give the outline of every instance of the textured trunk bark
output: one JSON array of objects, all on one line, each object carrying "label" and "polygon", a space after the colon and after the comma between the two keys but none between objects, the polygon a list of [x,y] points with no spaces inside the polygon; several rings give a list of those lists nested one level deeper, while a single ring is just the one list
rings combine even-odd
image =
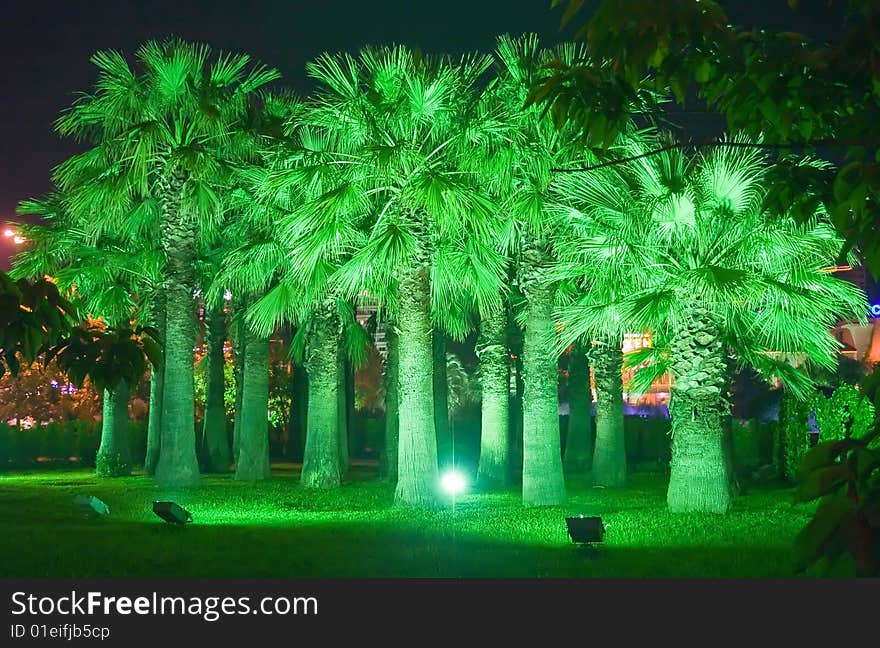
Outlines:
[{"label": "textured trunk bark", "polygon": [[239,454],[236,462],[235,479],[251,481],[266,479],[270,476],[268,430],[269,361],[270,344],[268,339],[256,336],[246,329],[245,357],[243,371],[242,410],[240,424]]},{"label": "textured trunk bark", "polygon": [[398,476],[395,498],[397,504],[415,506],[432,506],[437,503],[438,465],[437,442],[434,421],[432,334],[430,311],[430,269],[426,264],[415,268],[407,268],[401,274],[398,284],[399,305],[398,316],[399,345],[398,350],[399,441]]},{"label": "textured trunk bark", "polygon": [[[154,476],[160,453],[162,408],[164,385],[164,367],[150,366],[150,384],[146,454],[144,461],[144,471],[147,476]],[[165,302],[164,295],[160,290],[154,300],[151,316],[151,324],[158,332],[163,345],[166,337],[165,328]]]},{"label": "textured trunk bark", "polygon": [[101,477],[112,477],[125,476],[131,474],[131,452],[128,431],[128,411],[129,389],[124,381],[120,381],[113,392],[104,389],[103,415],[101,440],[96,459],[96,476]]},{"label": "textured trunk bark", "polygon": [[672,428],[672,452],[670,481],[667,496],[668,508],[674,512],[701,512],[726,513],[731,502],[730,478],[724,444],[723,418],[729,406],[724,397],[726,389],[724,347],[719,337],[719,330],[707,311],[694,307],[684,329],[678,332],[671,344],[672,371],[674,380],[670,403],[670,412]]},{"label": "textured trunk bark", "polygon": [[453,454],[454,448],[449,419],[447,363],[446,342],[444,333],[439,328],[434,328],[432,332],[433,395],[434,419],[434,424],[437,440],[438,464],[440,471],[453,466],[455,462]]},{"label": "textured trunk bark", "polygon": [[508,482],[510,450],[509,434],[510,414],[510,361],[506,338],[507,318],[504,308],[483,317],[480,327],[480,339],[478,343],[478,356],[480,365],[481,403],[481,421],[480,454],[478,469],[478,482],[481,487],[491,489],[505,486]]},{"label": "textured trunk bark", "polygon": [[306,370],[308,374],[308,419],[301,482],[305,487],[326,489],[338,487],[341,483],[340,441],[339,351],[340,341],[339,324],[335,304],[327,302],[313,313],[314,322],[309,333],[306,363]]},{"label": "textured trunk bark", "polygon": [[162,244],[165,255],[164,293],[166,297],[166,337],[161,446],[160,456],[155,475],[160,485],[167,488],[196,486],[199,482],[199,469],[197,457],[194,412],[193,361],[196,321],[193,297],[195,285],[194,255],[197,233],[195,223],[180,213],[180,201],[185,177],[175,173],[160,189],[162,216]]},{"label": "textured trunk bark", "polygon": [[591,423],[591,399],[589,364],[587,360],[586,350],[579,343],[572,348],[569,369],[569,423],[563,462],[566,472],[572,474],[585,473],[591,470],[593,450]]},{"label": "textured trunk bark", "polygon": [[229,471],[231,460],[224,403],[225,386],[224,381],[224,345],[226,338],[226,326],[225,317],[222,306],[211,309],[208,313],[207,329],[206,384],[205,413],[203,427],[203,434],[210,472],[224,473]]},{"label": "textured trunk bark", "polygon": [[527,291],[527,307],[523,346],[523,371],[524,377],[523,412],[523,503],[528,506],[558,505],[565,503],[566,495],[562,465],[558,407],[558,378],[557,359],[554,351],[556,330],[553,314],[554,299],[552,290],[540,285],[532,285]]},{"label": "textured trunk bark", "polygon": [[594,486],[617,487],[625,485],[627,476],[622,390],[622,369],[623,355],[619,339],[606,339],[597,341],[591,354],[597,396],[596,415],[596,438],[592,469],[592,482]]},{"label": "textured trunk bark", "polygon": [[386,480],[395,482],[397,478],[398,446],[398,348],[399,342],[395,326],[387,322],[385,335],[386,345],[386,353],[384,379],[385,393],[385,428],[382,473]]}]

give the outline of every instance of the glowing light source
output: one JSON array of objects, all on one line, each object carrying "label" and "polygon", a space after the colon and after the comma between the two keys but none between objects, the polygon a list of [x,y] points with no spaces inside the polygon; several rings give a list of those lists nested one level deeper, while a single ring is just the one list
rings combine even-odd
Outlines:
[{"label": "glowing light source", "polygon": [[870,306],[870,312],[871,316],[876,317],[880,317],[880,304],[873,304],[871,305]]},{"label": "glowing light source", "polygon": [[441,484],[444,491],[449,494],[454,496],[459,494],[465,490],[466,486],[466,480],[460,473],[452,469],[444,474],[441,479]]},{"label": "glowing light source", "polygon": [[17,245],[23,244],[27,240],[21,236],[14,230],[10,228],[6,228],[3,232],[3,236],[8,239],[11,238],[13,243]]}]

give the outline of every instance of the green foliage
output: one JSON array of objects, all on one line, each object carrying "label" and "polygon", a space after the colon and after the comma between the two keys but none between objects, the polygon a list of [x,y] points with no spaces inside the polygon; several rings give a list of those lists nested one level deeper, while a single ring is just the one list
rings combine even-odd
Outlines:
[{"label": "green foliage", "polygon": [[[223,396],[224,410],[227,418],[231,420],[234,416],[235,404],[235,389],[234,366],[232,362],[227,360],[223,366],[224,378],[224,392]],[[204,407],[206,396],[206,360],[204,357],[196,366],[194,372],[194,394],[196,402],[200,407]]]},{"label": "green foliage", "polygon": [[880,442],[880,430],[874,430],[859,439],[847,431],[844,440],[820,442],[804,456],[798,471],[798,486],[795,498],[797,502],[818,501],[818,506],[813,517],[796,538],[795,547],[798,568],[803,569],[818,563],[822,570],[845,575],[880,576]]},{"label": "green foliage", "polygon": [[0,272],[0,378],[8,371],[14,376],[18,373],[22,362],[29,364],[50,347],[57,344],[72,330],[72,318],[76,316],[73,307],[59,292],[54,283],[45,279],[40,279],[32,282],[22,279],[15,281],[6,273]]},{"label": "green foliage", "polygon": [[[4,424],[0,425],[0,469],[31,466],[37,463],[39,458],[62,462],[78,462],[82,465],[94,466],[101,438],[101,424],[92,420],[63,420],[39,425],[29,428],[8,425]],[[132,457],[136,458],[136,464],[146,455],[146,423],[142,421],[128,421],[128,432],[132,445]]]},{"label": "green foliage", "polygon": [[840,385],[828,398],[821,392],[817,392],[811,402],[819,432],[821,441],[833,441],[842,440],[848,435],[858,439],[864,438],[873,430],[875,417],[875,408],[869,399],[856,387],[852,385]]},{"label": "green foliage", "polygon": [[105,327],[99,324],[91,324],[73,329],[69,337],[51,348],[45,355],[46,364],[54,358],[59,368],[66,372],[72,383],[81,387],[87,377],[98,390],[114,391],[119,382],[123,381],[130,387],[136,385],[146,373],[148,363],[161,368],[163,362],[163,354],[158,331],[150,327]]},{"label": "green foliage", "polygon": [[[880,17],[877,3],[871,0],[848,1],[841,36],[827,44],[796,33],[736,29],[718,1],[709,0],[602,0],[576,34],[587,42],[588,55],[568,66],[561,61],[550,64],[533,89],[531,100],[543,102],[561,121],[572,120],[584,130],[592,146],[606,148],[614,135],[606,130],[607,121],[593,119],[605,109],[617,117],[628,101],[637,110],[648,110],[656,118],[663,119],[658,101],[648,105],[634,101],[638,97],[669,94],[683,105],[688,87],[696,83],[701,99],[724,116],[730,131],[747,133],[757,145],[778,151],[780,158],[774,168],[774,190],[764,197],[767,207],[808,220],[821,201],[840,235],[863,255],[872,274],[880,275],[880,242],[875,225],[880,207],[880,152],[880,68],[873,64],[879,50],[875,36]],[[792,151],[808,151],[830,146],[844,152],[845,162],[840,169],[818,167]],[[553,0],[553,6],[566,5],[563,22],[570,22],[585,4],[582,0]]]},{"label": "green foliage", "polygon": [[797,476],[798,467],[802,459],[808,450],[810,430],[809,423],[809,402],[798,399],[789,394],[783,394],[780,407],[778,424],[779,428],[780,446],[777,450],[781,455],[780,459],[783,476],[793,482]]},{"label": "green foliage", "polygon": [[[653,335],[655,349],[634,354],[628,364],[645,364],[653,378],[682,359],[668,350],[692,331],[698,344],[710,343],[693,326],[698,309],[740,366],[750,365],[766,378],[777,378],[801,399],[812,393],[810,376],[796,364],[834,369],[839,342],[828,331],[839,319],[864,320],[868,305],[863,291],[825,271],[836,260],[841,242],[820,210],[807,223],[799,223],[791,216],[770,216],[761,204],[769,186],[766,161],[760,153],[744,148],[721,148],[689,157],[674,149],[648,157],[637,157],[641,152],[653,150],[663,139],[647,134],[633,135],[619,150],[637,158],[616,166],[556,176],[552,185],[555,207],[566,218],[565,245],[559,245],[560,262],[552,274],[574,286],[558,313],[563,326],[560,342],[563,347],[577,339],[647,330]],[[691,377],[673,375],[678,385]],[[647,380],[636,381],[636,389],[645,389]]]}]

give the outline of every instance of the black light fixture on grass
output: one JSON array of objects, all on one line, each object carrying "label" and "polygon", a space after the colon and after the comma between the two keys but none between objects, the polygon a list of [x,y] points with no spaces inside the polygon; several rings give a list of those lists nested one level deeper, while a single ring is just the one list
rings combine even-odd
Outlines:
[{"label": "black light fixture on grass", "polygon": [[83,513],[90,517],[104,517],[110,514],[109,507],[103,501],[92,495],[78,494],[73,497],[73,504]]},{"label": "black light fixture on grass", "polygon": [[158,516],[167,522],[173,524],[184,525],[193,521],[191,513],[177,504],[171,501],[153,501],[153,512]]},{"label": "black light fixture on grass", "polygon": [[583,546],[589,546],[595,543],[602,542],[606,531],[606,528],[602,521],[601,517],[586,517],[582,515],[575,517],[567,517],[565,518],[570,538],[576,544]]}]

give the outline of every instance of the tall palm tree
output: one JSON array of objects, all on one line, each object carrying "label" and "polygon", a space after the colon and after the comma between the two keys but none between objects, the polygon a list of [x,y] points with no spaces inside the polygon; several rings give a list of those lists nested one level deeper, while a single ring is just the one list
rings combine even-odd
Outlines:
[{"label": "tall palm tree", "polygon": [[279,77],[278,72],[252,63],[247,55],[213,54],[208,47],[172,40],[147,42],[137,52],[133,66],[117,51],[102,51],[91,57],[99,72],[94,92],[82,95],[56,122],[59,133],[89,142],[93,147],[61,164],[54,174],[73,212],[93,219],[96,227],[112,230],[132,211],[132,203],[148,195],[158,204],[159,218],[147,234],[159,240],[164,258],[163,268],[166,323],[166,370],[164,378],[161,451],[155,478],[168,486],[192,486],[199,482],[195,445],[193,382],[193,349],[195,338],[195,312],[193,298],[196,286],[194,260],[199,242],[210,238],[224,205],[217,189],[233,163],[253,153],[254,141],[244,130],[253,109],[251,99],[256,90]]},{"label": "tall palm tree", "polygon": [[[365,359],[363,331],[355,321],[352,303],[340,295],[327,279],[351,252],[338,244],[336,230],[322,231],[307,203],[320,199],[326,189],[325,183],[337,174],[314,173],[326,160],[328,140],[326,131],[303,124],[304,105],[289,97],[267,98],[266,106],[272,121],[280,120],[280,131],[272,134],[273,140],[264,150],[260,162],[238,172],[234,200],[242,233],[237,238],[244,243],[224,260],[223,285],[231,287],[233,293],[251,296],[245,319],[247,329],[265,337],[286,323],[297,326],[291,347],[296,360],[304,363],[308,379],[307,431],[301,480],[306,487],[329,488],[339,486],[348,461],[345,403],[345,364],[350,357],[357,363]],[[339,203],[325,205],[349,233],[352,226],[346,222],[357,215],[341,212]],[[250,341],[245,339],[245,356]]]},{"label": "tall palm tree", "polygon": [[550,117],[534,107],[523,108],[531,85],[542,64],[557,55],[568,58],[584,55],[578,48],[563,45],[556,54],[541,50],[536,35],[519,38],[500,37],[496,50],[497,79],[485,94],[483,120],[499,119],[507,127],[496,132],[497,137],[486,139],[471,160],[482,172],[483,180],[500,203],[501,218],[497,244],[511,257],[514,270],[514,284],[523,298],[516,319],[524,329],[522,359],[524,390],[522,401],[523,415],[523,502],[527,505],[554,505],[564,503],[566,495],[563,473],[558,411],[558,381],[556,331],[553,310],[557,295],[557,284],[550,276],[556,257],[556,225],[553,212],[547,207],[552,167],[565,165],[575,156],[582,154],[569,128],[556,129]]},{"label": "tall palm tree", "polygon": [[[817,212],[810,222],[799,224],[789,217],[770,217],[760,207],[767,188],[763,180],[766,167],[761,154],[738,139],[730,146],[719,146],[691,157],[674,150],[614,167],[560,176],[561,210],[567,214],[576,235],[571,238],[565,265],[570,276],[586,285],[599,286],[610,279],[626,290],[606,290],[607,301],[587,296],[560,310],[566,339],[648,329],[662,345],[653,352],[655,361],[642,373],[642,385],[666,370],[673,378],[670,408],[672,427],[672,460],[667,502],[671,511],[727,512],[731,496],[722,422],[728,412],[728,361],[752,366],[765,375],[778,377],[797,394],[808,393],[810,378],[779,358],[778,354],[800,353],[811,363],[826,367],[834,365],[839,344],[828,330],[840,318],[862,319],[867,311],[864,291],[826,272],[840,253],[841,243],[824,214]],[[659,144],[651,138],[634,138],[626,153],[639,153]]]},{"label": "tall palm tree", "polygon": [[321,84],[307,120],[328,134],[330,157],[312,170],[326,188],[291,226],[303,244],[293,261],[311,273],[318,259],[346,252],[349,256],[332,276],[332,282],[346,299],[367,292],[393,311],[398,333],[398,412],[399,416],[398,475],[395,501],[403,505],[431,505],[436,502],[438,475],[432,377],[432,304],[440,303],[442,292],[438,278],[444,254],[458,254],[447,242],[462,238],[475,221],[492,211],[469,174],[462,173],[458,163],[470,133],[464,124],[476,99],[474,82],[490,63],[486,57],[465,57],[455,62],[447,58],[428,59],[402,47],[364,49],[358,57],[323,55],[307,67],[310,74]]}]

